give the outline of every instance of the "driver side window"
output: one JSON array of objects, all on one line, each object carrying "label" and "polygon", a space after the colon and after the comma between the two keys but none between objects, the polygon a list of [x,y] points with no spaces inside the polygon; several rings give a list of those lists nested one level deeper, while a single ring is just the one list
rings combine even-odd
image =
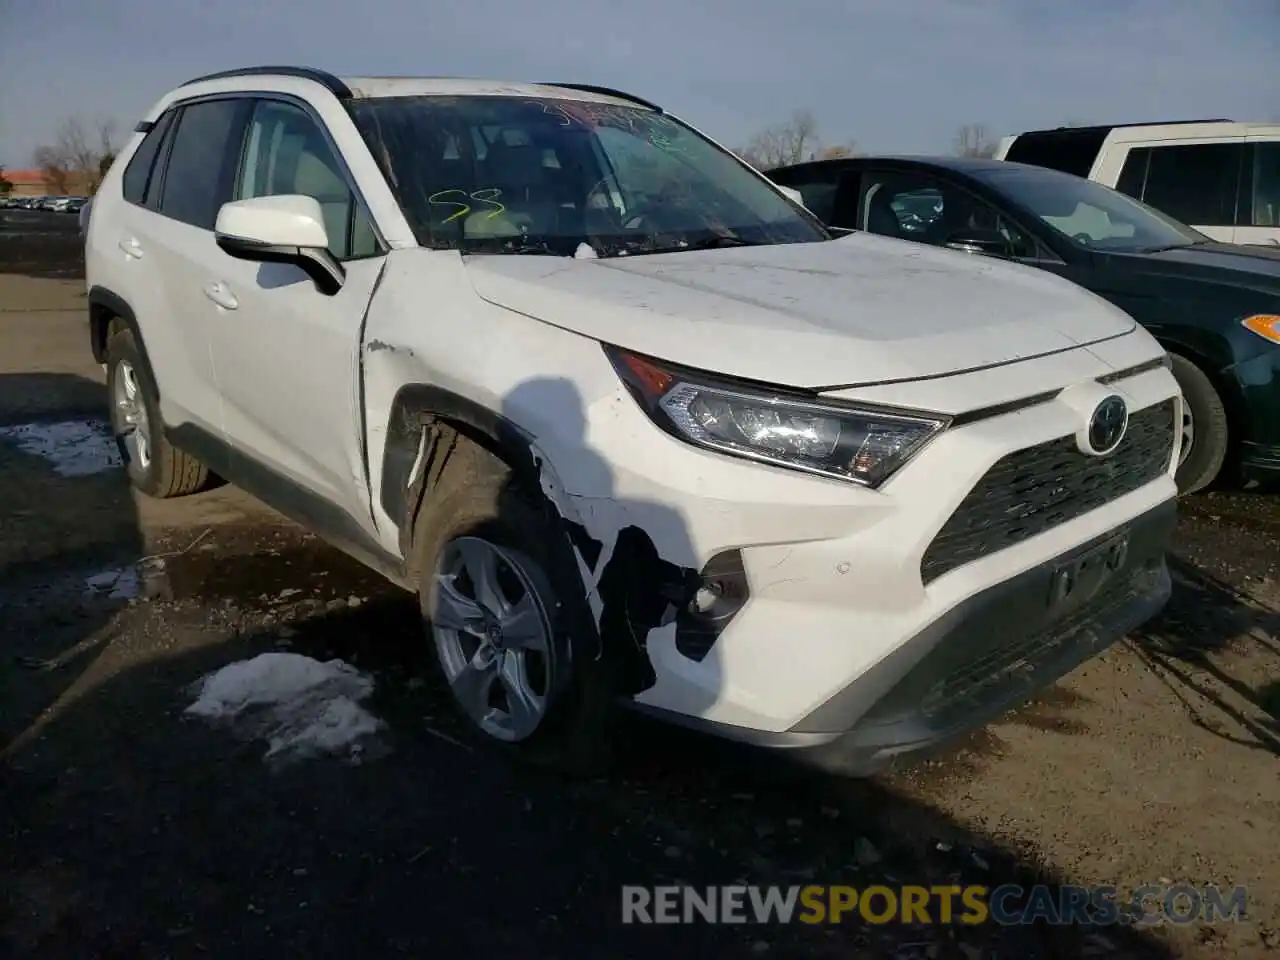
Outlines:
[{"label": "driver side window", "polygon": [[243,157],[235,189],[234,200],[293,194],[314,197],[321,206],[331,254],[340,261],[370,256],[379,253],[378,245],[368,213],[355,195],[324,134],[314,119],[305,111],[291,104],[273,100],[258,100],[247,130]]},{"label": "driver side window", "polygon": [[1010,257],[1029,258],[1037,256],[1037,244],[996,208],[950,183],[927,175],[910,172],[873,172],[864,175],[858,227],[872,233],[942,246],[965,237],[977,236],[1004,239]]}]

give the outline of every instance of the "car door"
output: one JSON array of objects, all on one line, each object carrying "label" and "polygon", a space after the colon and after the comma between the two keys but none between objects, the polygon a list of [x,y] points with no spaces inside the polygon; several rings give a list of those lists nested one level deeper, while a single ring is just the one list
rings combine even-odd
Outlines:
[{"label": "car door", "polygon": [[1249,136],[1245,164],[1245,173],[1242,179],[1240,214],[1235,232],[1235,242],[1243,244],[1280,245],[1280,141],[1275,134]]},{"label": "car door", "polygon": [[265,499],[274,499],[264,484],[278,484],[274,495],[287,499],[292,512],[322,510],[326,522],[346,522],[331,515],[336,507],[370,534],[374,530],[364,466],[363,433],[359,410],[361,325],[386,255],[366,208],[322,121],[299,101],[261,97],[254,100],[232,189],[232,199],[301,193],[317,199],[323,212],[332,255],[345,267],[345,285],[335,294],[326,296],[296,264],[244,262],[219,251],[197,280],[196,288],[204,298],[212,352],[222,392],[226,435],[239,464],[265,468],[254,478]]},{"label": "car door", "polygon": [[178,443],[199,456],[215,471],[225,466],[220,457],[223,427],[219,385],[211,357],[198,279],[218,251],[213,236],[214,215],[220,200],[228,194],[239,143],[240,103],[230,98],[187,103],[160,120],[126,169],[121,216],[110,221],[114,242],[126,269],[119,272],[130,289],[119,292],[134,308],[157,383],[162,416]]}]

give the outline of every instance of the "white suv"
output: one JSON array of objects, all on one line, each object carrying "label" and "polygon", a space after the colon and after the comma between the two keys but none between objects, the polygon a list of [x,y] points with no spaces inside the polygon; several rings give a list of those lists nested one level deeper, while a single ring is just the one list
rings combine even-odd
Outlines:
[{"label": "white suv", "polygon": [[1180,399],[1161,347],[1128,316],[1071,283],[1034,269],[858,233],[834,239],[816,219],[735,156],[649,102],[595,87],[440,79],[345,79],[300,68],[258,68],[202,77],[156,103],[97,194],[86,246],[93,351],[108,369],[113,421],[136,486],[155,497],[196,492],[211,471],[240,485],[419,595],[443,674],[475,730],[521,755],[566,761],[594,756],[618,702],[739,740],[795,748],[865,773],[999,715],[1157,612],[1170,592],[1164,553],[1173,522]]},{"label": "white suv", "polygon": [[994,158],[1046,167],[1090,179],[1129,195],[1221,242],[1264,245],[1280,245],[1280,123],[1247,123],[1224,120],[1061,128],[1026,132],[1001,140]]}]

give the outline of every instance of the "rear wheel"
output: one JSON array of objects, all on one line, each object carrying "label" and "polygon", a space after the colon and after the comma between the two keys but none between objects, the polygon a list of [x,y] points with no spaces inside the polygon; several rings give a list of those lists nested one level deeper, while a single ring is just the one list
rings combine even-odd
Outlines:
[{"label": "rear wheel", "polygon": [[154,498],[172,498],[197,492],[206,485],[209,473],[202,463],[184,452],[174,448],[165,437],[155,388],[140,357],[132,332],[124,328],[113,333],[107,343],[107,383],[111,406],[111,425],[131,482],[140,491]]},{"label": "rear wheel", "polygon": [[1183,421],[1181,425],[1182,442],[1176,474],[1176,481],[1180,494],[1189,494],[1206,488],[1218,478],[1227,455],[1229,435],[1227,414],[1222,399],[1206,374],[1190,360],[1177,354],[1171,354],[1172,371],[1184,396]]}]

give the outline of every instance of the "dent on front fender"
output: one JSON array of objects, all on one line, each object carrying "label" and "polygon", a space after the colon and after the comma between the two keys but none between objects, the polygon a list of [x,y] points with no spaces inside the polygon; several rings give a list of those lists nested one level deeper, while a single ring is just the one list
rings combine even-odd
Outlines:
[{"label": "dent on front fender", "polygon": [[592,614],[601,637],[613,659],[624,692],[634,694],[650,688],[657,679],[648,643],[657,628],[675,624],[679,611],[690,603],[702,582],[686,544],[675,529],[655,518],[644,506],[609,497],[586,497],[567,493],[555,471],[535,446],[531,451],[538,473],[541,491],[558,514],[573,549]]},{"label": "dent on front fender", "polygon": [[449,251],[401,250],[391,252],[367,312],[360,345],[361,406],[367,438],[372,511],[384,545],[409,560],[415,512],[447,465],[458,428],[515,468],[523,487],[544,497],[567,538],[597,630],[619,667],[616,673],[628,693],[652,686],[655,674],[645,648],[651,630],[674,619],[697,591],[696,561],[679,517],[664,508],[614,496],[612,470],[588,441],[587,411],[600,403],[606,405],[620,392],[617,377],[597,342],[479,300],[471,287],[464,259]]}]

